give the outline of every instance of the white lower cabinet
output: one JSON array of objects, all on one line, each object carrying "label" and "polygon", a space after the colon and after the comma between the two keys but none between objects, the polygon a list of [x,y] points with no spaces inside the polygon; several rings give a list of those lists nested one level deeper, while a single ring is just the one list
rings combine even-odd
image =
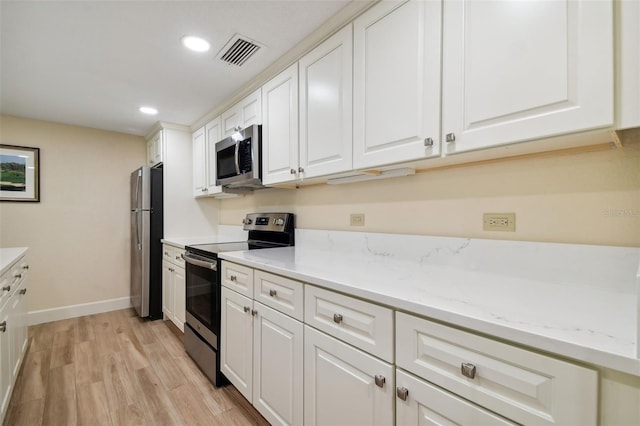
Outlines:
[{"label": "white lower cabinet", "polygon": [[162,276],[163,284],[163,310],[164,318],[170,320],[183,332],[186,319],[186,283],[184,263],[181,256],[184,252],[184,250],[165,244],[163,247],[163,272]]},{"label": "white lower cabinet", "polygon": [[304,373],[305,383],[304,425],[392,425],[394,420],[394,366],[387,363],[308,326],[305,326],[305,366]]},{"label": "white lower cabinet", "polygon": [[396,372],[397,397],[396,402],[396,426],[413,425],[487,425],[515,425],[515,424],[497,415],[483,409],[442,389],[399,369]]},{"label": "white lower cabinet", "polygon": [[224,374],[271,424],[344,426],[371,425],[596,425],[598,421],[598,371],[511,345],[340,293],[225,261],[222,267],[221,369]]},{"label": "white lower cabinet", "polygon": [[0,424],[4,421],[15,382],[24,358],[28,344],[27,317],[27,301],[28,283],[27,276],[29,267],[26,257],[22,257],[6,272],[0,278]]},{"label": "white lower cabinet", "polygon": [[[598,403],[598,376],[596,371],[440,324],[419,317],[397,312],[396,317],[396,362],[397,366],[473,403],[520,424],[553,425],[597,425]],[[482,424],[483,415],[474,413],[467,423],[472,424]]]},{"label": "white lower cabinet", "polygon": [[[242,394],[272,425],[300,425],[303,421],[303,323],[224,286],[223,285],[221,301],[221,371]],[[302,284],[298,283],[301,292]],[[279,297],[274,293],[274,298]]]}]

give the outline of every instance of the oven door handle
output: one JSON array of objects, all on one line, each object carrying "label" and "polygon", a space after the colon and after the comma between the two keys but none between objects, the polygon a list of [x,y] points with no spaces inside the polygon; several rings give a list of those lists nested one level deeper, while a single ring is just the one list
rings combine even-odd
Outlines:
[{"label": "oven door handle", "polygon": [[189,253],[185,253],[182,257],[185,261],[187,263],[197,266],[202,267],[216,271],[217,271],[217,263],[206,260],[202,260],[199,257]]}]

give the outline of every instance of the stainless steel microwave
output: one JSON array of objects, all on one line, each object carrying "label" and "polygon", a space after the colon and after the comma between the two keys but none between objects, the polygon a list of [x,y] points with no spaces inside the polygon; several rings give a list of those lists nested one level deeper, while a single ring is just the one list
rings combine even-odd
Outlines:
[{"label": "stainless steel microwave", "polygon": [[254,125],[237,131],[232,135],[215,144],[216,154],[216,184],[221,185],[226,192],[244,192],[263,188],[261,177],[261,162],[262,158],[261,141],[261,125]]}]

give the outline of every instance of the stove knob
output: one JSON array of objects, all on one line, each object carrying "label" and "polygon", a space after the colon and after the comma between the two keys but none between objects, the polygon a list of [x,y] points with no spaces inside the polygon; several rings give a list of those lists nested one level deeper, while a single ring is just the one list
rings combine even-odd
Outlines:
[{"label": "stove knob", "polygon": [[274,225],[279,226],[283,226],[284,224],[284,219],[280,218],[275,218],[274,221]]},{"label": "stove knob", "polygon": [[246,219],[243,219],[242,223],[246,225],[248,225],[252,224],[252,219],[248,218],[244,218]]}]

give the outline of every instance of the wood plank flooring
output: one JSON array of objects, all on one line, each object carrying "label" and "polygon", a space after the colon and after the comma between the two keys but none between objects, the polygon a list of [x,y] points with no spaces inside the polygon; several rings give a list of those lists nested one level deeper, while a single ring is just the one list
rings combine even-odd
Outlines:
[{"label": "wood plank flooring", "polygon": [[179,331],[170,322],[144,320],[136,317],[133,308],[37,325],[29,328],[30,345],[14,390],[4,426],[63,425],[238,425],[268,425],[267,421],[230,385],[222,388],[214,388],[185,352]]}]

